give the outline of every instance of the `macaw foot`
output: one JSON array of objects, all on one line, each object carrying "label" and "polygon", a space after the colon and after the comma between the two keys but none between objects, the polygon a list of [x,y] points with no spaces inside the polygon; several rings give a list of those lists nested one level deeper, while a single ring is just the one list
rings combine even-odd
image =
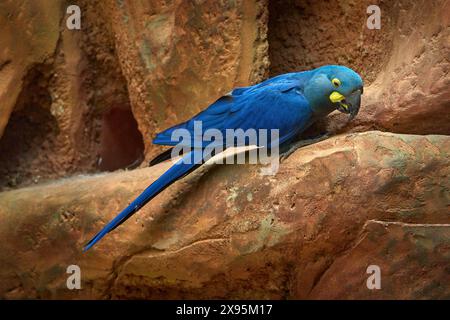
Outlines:
[{"label": "macaw foot", "polygon": [[313,138],[298,141],[291,144],[287,146],[287,150],[286,151],[282,151],[280,155],[280,162],[282,162],[285,160],[293,153],[298,149],[305,146],[317,143],[324,140],[328,139],[331,135],[327,133],[325,133]]}]

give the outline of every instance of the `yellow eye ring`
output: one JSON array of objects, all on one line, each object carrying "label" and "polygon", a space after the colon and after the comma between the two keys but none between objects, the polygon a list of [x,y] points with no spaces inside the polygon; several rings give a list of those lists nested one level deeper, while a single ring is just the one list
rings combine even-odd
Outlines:
[{"label": "yellow eye ring", "polygon": [[335,88],[336,86],[336,88],[340,86],[341,84],[340,80],[337,78],[333,78],[331,81],[334,86]]}]

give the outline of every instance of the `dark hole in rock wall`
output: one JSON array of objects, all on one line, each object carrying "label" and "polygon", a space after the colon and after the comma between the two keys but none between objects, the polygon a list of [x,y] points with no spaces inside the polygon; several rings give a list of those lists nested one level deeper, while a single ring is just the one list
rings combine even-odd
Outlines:
[{"label": "dark hole in rock wall", "polygon": [[83,75],[83,88],[88,98],[86,102],[88,115],[86,120],[91,123],[95,123],[95,128],[90,134],[90,138],[95,141],[95,168],[99,171],[112,171],[120,169],[131,169],[137,167],[144,159],[144,141],[131,106],[127,80],[122,71],[122,67],[130,62],[120,63],[116,47],[121,42],[110,23],[110,18],[107,2],[97,1],[80,1],[80,5],[85,15],[84,26],[81,35],[80,48],[84,55],[83,60],[85,64]]},{"label": "dark hole in rock wall", "polygon": [[0,190],[6,188],[13,188],[21,184],[25,184],[30,182],[34,179],[39,179],[40,176],[52,174],[52,170],[50,166],[42,166],[41,163],[47,163],[52,160],[48,158],[54,145],[53,137],[56,136],[59,130],[56,120],[50,112],[51,98],[47,88],[47,80],[43,73],[38,68],[34,68],[30,72],[25,82],[24,88],[18,99],[16,106],[5,129],[4,134],[0,140]]},{"label": "dark hole in rock wall", "polygon": [[138,125],[130,108],[114,107],[103,114],[102,119],[101,135],[100,140],[100,156],[98,164],[100,170],[105,171],[111,171],[123,168],[133,168],[138,166],[144,159],[144,145],[142,135],[138,129]]},{"label": "dark hole in rock wall", "polygon": [[[31,69],[25,78],[22,91],[0,141],[0,191],[18,188],[48,180],[81,173],[89,173],[137,167],[143,160],[144,146],[143,139],[131,109],[126,93],[113,91],[102,94],[98,99],[89,101],[89,106],[95,106],[101,101],[106,105],[114,105],[110,108],[103,107],[98,113],[94,107],[84,111],[81,120],[73,120],[65,113],[63,119],[57,118],[51,113],[52,99],[50,90],[53,72],[50,65],[37,65]],[[125,86],[123,78],[113,79],[116,86]],[[92,86],[91,91],[102,93],[99,89],[106,86]],[[112,100],[105,99],[112,95]],[[116,98],[119,102],[113,103]]]}]

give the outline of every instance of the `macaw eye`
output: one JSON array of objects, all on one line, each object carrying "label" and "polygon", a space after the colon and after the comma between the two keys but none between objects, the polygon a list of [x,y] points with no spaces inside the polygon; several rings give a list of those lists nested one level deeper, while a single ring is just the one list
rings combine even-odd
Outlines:
[{"label": "macaw eye", "polygon": [[331,80],[332,83],[336,88],[340,86],[341,84],[340,80],[337,78],[335,78]]}]

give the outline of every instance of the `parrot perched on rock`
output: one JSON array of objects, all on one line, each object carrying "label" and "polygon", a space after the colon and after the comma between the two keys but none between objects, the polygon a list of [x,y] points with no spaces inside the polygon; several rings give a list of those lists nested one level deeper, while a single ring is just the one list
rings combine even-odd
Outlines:
[{"label": "parrot perched on rock", "polygon": [[[226,129],[277,129],[279,133],[278,146],[291,145],[298,136],[317,120],[325,117],[334,110],[349,114],[351,120],[358,113],[363,91],[363,82],[359,74],[347,67],[336,65],[327,65],[311,70],[284,74],[271,78],[252,86],[236,88],[226,95],[221,97],[207,108],[189,120],[168,129],[156,135],[153,143],[161,145],[174,146],[179,142],[173,140],[172,136],[176,129],[184,129],[192,133],[195,121],[201,121],[203,130],[214,128],[224,133]],[[84,251],[88,250],[108,233],[113,230],[124,222],[158,194],[177,180],[193,171],[204,163],[203,152],[205,145],[200,136],[194,134],[190,142],[192,148],[177,162],[148,187],[130,204],[85,245]],[[150,166],[170,158],[170,149],[151,161]],[[257,146],[271,148],[271,143],[256,142]]]}]

